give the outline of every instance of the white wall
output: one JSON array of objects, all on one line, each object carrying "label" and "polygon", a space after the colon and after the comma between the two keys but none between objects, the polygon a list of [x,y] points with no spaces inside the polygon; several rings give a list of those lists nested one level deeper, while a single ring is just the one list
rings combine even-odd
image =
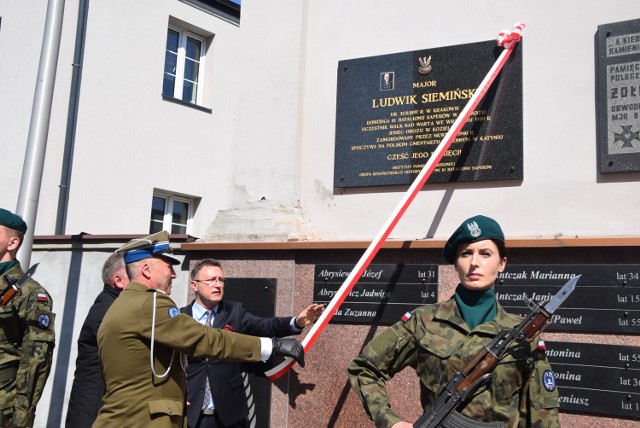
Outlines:
[{"label": "white wall", "polygon": [[[274,134],[269,143],[273,150],[268,159],[260,152],[243,151],[243,164],[273,164],[272,172],[281,174],[280,181],[264,183],[264,174],[243,175],[245,189],[259,189],[274,196],[272,206],[290,203],[291,196],[279,197],[276,188],[290,188],[294,169],[281,159],[297,149],[300,159],[300,204],[311,224],[311,234],[322,239],[372,239],[399,202],[404,190],[361,189],[340,194],[333,191],[337,65],[340,60],[482,41],[494,38],[502,28],[510,29],[515,21],[527,24],[524,42],[524,181],[520,184],[496,182],[426,186],[390,237],[412,239],[424,237],[431,228],[436,238],[445,238],[466,218],[479,212],[499,219],[509,237],[594,236],[638,235],[640,199],[631,196],[640,192],[640,173],[600,176],[597,165],[595,98],[594,38],[598,25],[640,17],[637,3],[631,0],[597,1],[439,1],[402,0],[394,2],[371,0],[305,2],[304,16],[293,16],[301,6],[284,7],[286,1],[243,1],[243,24],[252,23],[242,27],[241,60],[268,65],[259,76],[240,70],[243,87],[261,94],[250,108],[258,113],[250,117],[239,114],[237,144],[241,150],[258,143],[247,129],[260,130]],[[289,124],[279,114],[298,102],[298,118],[296,137],[280,129],[281,139],[275,137],[276,127]],[[295,92],[295,77],[281,85],[263,85],[298,67],[301,71],[300,88]],[[287,28],[295,29],[304,22],[299,38],[281,42]],[[261,195],[257,190],[245,197],[245,201],[254,201]],[[298,41],[303,44],[300,55],[290,47]],[[239,112],[244,112],[247,104],[241,103]],[[273,9],[286,11],[275,15]]]},{"label": "white wall", "polygon": [[[0,15],[2,19],[2,26],[0,30],[0,50],[2,57],[0,64],[0,122],[2,130],[0,134],[0,145],[2,152],[0,159],[0,181],[2,188],[0,195],[0,206],[14,211],[17,203],[20,181],[29,126],[44,26],[46,7],[46,2],[35,0],[28,0],[17,2],[9,0],[0,0]],[[30,37],[25,37],[26,28],[30,29]]]},{"label": "white wall", "polygon": [[[245,0],[240,28],[176,1],[118,2],[91,2],[66,234],[144,233],[147,229],[152,190],[159,188],[202,197],[192,234],[199,237],[215,235],[226,212],[233,217],[227,237],[270,236],[286,222],[290,239],[371,239],[401,199],[403,189],[356,189],[341,193],[333,190],[337,64],[341,60],[494,39],[498,31],[520,20],[526,24],[524,54],[524,181],[520,183],[472,183],[426,186],[390,237],[417,239],[431,231],[435,238],[443,238],[465,218],[480,212],[498,218],[509,237],[637,235],[639,227],[635,218],[640,202],[629,195],[638,192],[639,173],[599,175],[597,164],[595,100],[594,37],[598,25],[639,17],[634,0],[591,1],[436,1],[400,0],[392,4],[377,0],[303,2]],[[36,1],[14,2],[1,0],[3,46],[8,59],[0,65],[1,112],[7,120],[2,144],[10,149],[1,161],[7,190],[0,195],[0,206],[15,207],[42,35],[34,31],[25,36],[22,23],[43,27],[45,4]],[[213,76],[205,104],[213,109],[212,114],[163,101],[160,96],[166,32],[169,14],[215,34],[208,65]],[[78,2],[66,1],[61,51],[36,234],[52,234],[55,226]],[[616,210],[603,221],[602,208]]]},{"label": "white wall", "polygon": [[[199,236],[209,222],[209,214],[218,211],[220,202],[226,199],[224,185],[230,166],[225,160],[230,156],[235,99],[233,68],[235,64],[235,40],[237,27],[202,13],[192,7],[176,1],[162,3],[166,7],[156,7],[157,1],[135,2],[120,1],[117,8],[110,2],[94,2],[91,7],[83,84],[87,91],[83,92],[74,165],[74,180],[69,215],[68,233],[77,233],[82,230],[94,233],[136,233],[147,230],[153,187],[203,197],[193,235]],[[161,100],[161,95],[168,14],[216,34],[207,61],[215,76],[207,93],[212,96],[203,103],[214,111],[209,113]],[[94,208],[89,216],[86,208],[88,201]]]},{"label": "white wall", "polygon": [[[201,237],[217,211],[226,205],[231,166],[230,161],[237,103],[236,70],[238,26],[175,0],[161,2],[150,0],[133,2],[119,0],[107,2],[90,1],[73,164],[66,234],[135,234],[148,232],[153,189],[158,188],[202,198],[191,234]],[[38,66],[46,2],[38,1],[13,2],[1,0],[3,57],[0,82],[0,110],[3,116],[3,147],[7,147],[10,156],[0,160],[3,170],[0,177],[8,190],[0,195],[0,205],[14,211],[16,205]],[[65,4],[64,22],[46,157],[35,235],[54,235],[68,110],[78,7],[78,0],[68,0]],[[189,23],[214,35],[205,61],[208,72],[204,77],[205,107],[212,109],[211,113],[161,100],[167,28],[170,16]]]}]

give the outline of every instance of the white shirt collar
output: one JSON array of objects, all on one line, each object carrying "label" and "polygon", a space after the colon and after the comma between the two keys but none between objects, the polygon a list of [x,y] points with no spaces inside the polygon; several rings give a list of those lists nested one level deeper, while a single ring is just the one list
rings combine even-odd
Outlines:
[{"label": "white shirt collar", "polygon": [[[193,318],[197,320],[206,320],[207,314],[208,309],[199,304],[195,301],[194,302],[192,308],[192,310]],[[218,309],[218,305],[213,309],[214,315],[217,314]]]}]

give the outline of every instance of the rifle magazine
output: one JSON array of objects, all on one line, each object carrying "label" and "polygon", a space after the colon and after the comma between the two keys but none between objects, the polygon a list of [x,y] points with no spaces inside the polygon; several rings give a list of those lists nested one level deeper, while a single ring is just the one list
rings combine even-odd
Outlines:
[{"label": "rifle magazine", "polygon": [[476,421],[469,418],[465,416],[458,412],[454,411],[445,419],[441,425],[442,428],[477,428],[481,427],[492,428],[503,428],[505,427],[504,423],[500,422],[486,422]]}]

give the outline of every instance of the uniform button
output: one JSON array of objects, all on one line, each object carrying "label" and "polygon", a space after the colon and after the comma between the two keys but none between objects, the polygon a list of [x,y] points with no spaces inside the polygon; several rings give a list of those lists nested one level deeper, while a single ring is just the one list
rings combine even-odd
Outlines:
[{"label": "uniform button", "polygon": [[251,351],[250,350],[247,354],[247,357],[251,358],[253,355]]}]

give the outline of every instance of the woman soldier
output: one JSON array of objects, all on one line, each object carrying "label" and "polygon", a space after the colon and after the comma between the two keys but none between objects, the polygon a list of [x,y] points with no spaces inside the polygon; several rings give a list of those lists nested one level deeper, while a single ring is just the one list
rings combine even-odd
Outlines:
[{"label": "woman soldier", "polygon": [[[521,321],[520,317],[506,312],[497,301],[494,286],[498,273],[505,269],[507,259],[503,233],[498,223],[490,218],[478,215],[467,220],[451,235],[443,250],[443,257],[449,263],[453,263],[460,282],[452,298],[439,303],[422,306],[407,314],[398,322],[373,339],[347,369],[351,384],[363,402],[366,412],[378,428],[409,428],[413,426],[391,410],[385,383],[406,366],[414,368],[420,379],[421,403],[425,409],[434,402],[449,379],[462,368],[503,329],[516,327]],[[491,381],[482,386],[457,410],[480,425],[518,427],[559,427],[558,414],[558,394],[550,366],[545,357],[543,343],[534,338],[530,347],[517,347],[498,363]]]}]

